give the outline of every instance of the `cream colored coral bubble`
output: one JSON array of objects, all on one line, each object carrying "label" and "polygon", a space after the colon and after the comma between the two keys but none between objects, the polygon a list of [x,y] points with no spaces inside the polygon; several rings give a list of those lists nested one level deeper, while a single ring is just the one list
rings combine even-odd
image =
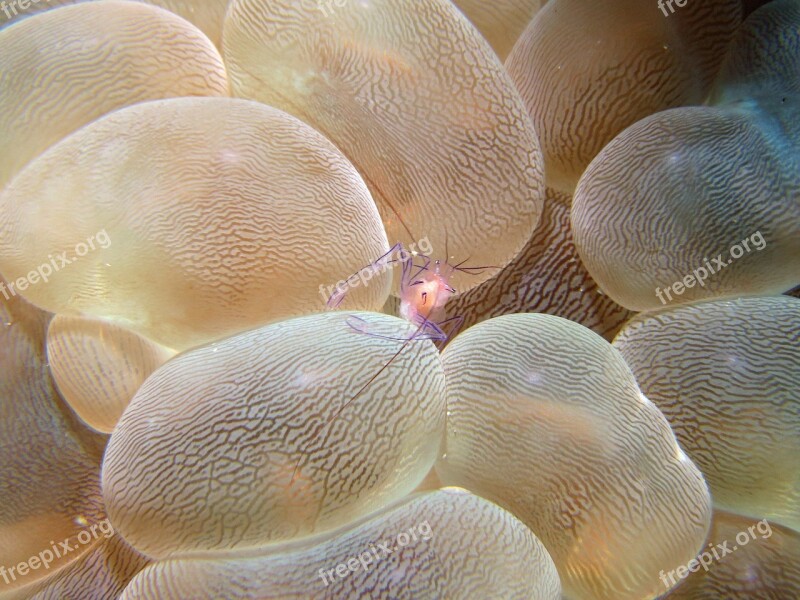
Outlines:
[{"label": "cream colored coral bubble", "polygon": [[[338,527],[407,494],[422,481],[432,465],[442,440],[445,413],[444,378],[436,349],[430,340],[418,339],[411,341],[386,369],[380,370],[403,346],[397,339],[412,335],[416,329],[407,321],[376,313],[328,312],[275,323],[180,355],[154,373],[134,397],[115,428],[104,459],[103,490],[108,511],[117,530],[139,551],[160,558],[194,552],[240,549],[287,540]],[[347,324],[361,318],[373,335],[357,331]]]},{"label": "cream colored coral bubble", "polygon": [[[252,101],[224,98],[183,98],[144,103],[113,113],[73,134],[33,162],[0,196],[0,272],[23,284],[25,297],[51,311],[109,319],[163,345],[180,350],[277,319],[322,310],[328,297],[324,287],[344,279],[388,250],[385,232],[372,198],[356,170],[334,146],[313,129],[282,111]],[[349,292],[348,302],[354,309],[378,309],[389,294],[390,272],[383,272]],[[42,281],[35,269],[52,264],[49,281]]]},{"label": "cream colored coral bubble", "polygon": [[622,0],[595,2],[584,0],[551,0],[542,8],[520,37],[506,61],[506,67],[525,101],[542,145],[547,175],[547,185],[571,194],[581,174],[601,149],[626,127],[647,116],[670,107],[700,103],[704,100],[730,41],[741,21],[741,4],[739,0],[710,0],[690,2],[665,18],[656,1]]},{"label": "cream colored coral bubble", "polygon": [[[542,162],[538,141],[523,104],[497,57],[478,33],[448,0],[401,2],[390,0],[320,2],[316,0],[233,0],[226,18],[223,51],[234,94],[281,107],[314,126],[341,148],[363,176],[381,212],[391,244],[400,240],[407,246],[427,236],[433,246],[432,259],[452,258],[452,264],[469,259],[467,266],[503,267],[522,249],[539,220],[544,195]],[[491,276],[495,268],[478,273],[456,273],[450,283],[458,291],[468,290]]]},{"label": "cream colored coral bubble", "polygon": [[578,252],[598,285],[622,306],[639,311],[707,299],[783,293],[798,285],[800,268],[800,118],[800,55],[794,50],[800,42],[800,6],[793,0],[775,0],[758,9],[747,19],[735,37],[709,99],[714,105],[672,109],[647,117],[622,132],[597,155],[580,178],[573,200],[571,220]]},{"label": "cream colored coral bubble", "polygon": [[666,111],[638,122],[608,144],[581,177],[573,200],[571,218],[577,250],[597,284],[618,303],[634,311],[657,309],[666,305],[744,295],[779,294],[795,286],[800,265],[800,205],[797,200],[795,158],[762,129],[762,118],[755,114],[715,107],[695,107]]},{"label": "cream colored coral bubble", "polygon": [[[273,553],[191,560],[173,560],[156,563],[137,576],[126,589],[120,600],[147,598],[154,600],[213,599],[224,597],[233,600],[277,598],[389,598],[411,600],[422,598],[558,600],[561,596],[558,575],[552,560],[539,540],[514,516],[494,504],[461,490],[451,488],[410,496],[397,505],[331,534]],[[347,564],[344,577],[336,572],[338,564]]]},{"label": "cream colored coral bubble", "polygon": [[[222,26],[228,4],[228,0],[135,0],[165,9],[181,17],[191,23],[204,33],[216,46],[221,47]],[[105,2],[109,0],[26,0],[27,7],[23,8],[18,0],[6,0],[5,11],[7,17],[5,21],[0,20],[0,29],[18,20],[32,16],[38,12],[81,2]]]},{"label": "cream colored coral bubble", "polygon": [[630,371],[617,351],[598,335],[568,320],[539,313],[501,316],[478,324],[456,337],[443,352],[442,359],[448,384],[448,419],[446,445],[437,469],[444,485],[460,485],[502,505],[527,524],[547,548],[559,571],[566,596],[620,600],[652,598],[662,592],[658,570],[688,562],[703,544],[711,514],[709,494],[701,473],[679,448],[664,416],[638,389]]},{"label": "cream colored coral bubble", "polygon": [[91,427],[103,433],[110,433],[129,401],[147,377],[161,365],[174,355],[174,351],[154,343],[122,327],[102,320],[62,315],[57,315],[50,323],[47,336],[47,353],[50,370],[61,394],[75,412]]},{"label": "cream colored coral bubble", "polygon": [[0,81],[0,131],[4,132],[0,150],[0,189],[30,161],[67,135],[99,117],[116,109],[143,101],[182,96],[226,96],[229,90],[224,66],[217,50],[201,31],[172,13],[143,3],[112,0],[107,2],[93,2],[64,7],[38,14],[0,32]]},{"label": "cream colored coral bubble", "polygon": [[642,390],[665,414],[682,446],[703,472],[709,484],[715,507],[739,513],[762,517],[800,530],[800,382],[800,300],[785,295],[772,298],[747,298],[700,303],[637,316],[624,327],[614,342],[631,368]]}]

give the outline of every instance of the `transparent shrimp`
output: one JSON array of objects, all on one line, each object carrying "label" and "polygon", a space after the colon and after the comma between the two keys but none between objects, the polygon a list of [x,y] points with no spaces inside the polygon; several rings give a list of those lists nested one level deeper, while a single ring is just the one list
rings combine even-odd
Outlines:
[{"label": "transparent shrimp", "polygon": [[[449,298],[457,292],[449,283],[450,276],[457,271],[478,275],[482,270],[495,267],[462,267],[468,259],[455,265],[435,260],[423,254],[406,251],[400,242],[366,268],[383,269],[389,264],[399,262],[403,268],[400,284],[400,315],[417,327],[409,337],[399,337],[377,331],[363,318],[352,315],[347,318],[346,323],[353,330],[361,334],[404,342],[397,351],[350,399],[343,403],[335,413],[319,426],[310,440],[306,443],[295,467],[290,485],[294,482],[309,445],[352,404],[359,398],[373,381],[391,365],[409,344],[416,340],[432,340],[440,349],[447,340],[455,335],[463,323],[463,317],[457,315],[437,322]],[[326,307],[330,310],[340,308],[348,292],[337,289],[328,300]],[[348,284],[358,276],[359,271],[346,280]]]}]

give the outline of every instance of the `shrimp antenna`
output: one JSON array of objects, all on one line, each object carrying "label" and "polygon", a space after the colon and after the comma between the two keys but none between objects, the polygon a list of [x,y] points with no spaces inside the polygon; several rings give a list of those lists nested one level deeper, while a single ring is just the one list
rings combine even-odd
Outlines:
[{"label": "shrimp antenna", "polygon": [[298,471],[303,459],[306,455],[306,451],[311,442],[317,438],[323,430],[339,417],[342,412],[357,399],[376,378],[389,366],[416,337],[417,334],[421,331],[428,321],[425,319],[414,334],[405,341],[398,350],[361,388],[330,417],[318,427],[311,439],[304,445],[300,456],[293,471],[290,483],[290,487],[294,484]]},{"label": "shrimp antenna", "polygon": [[502,267],[492,266],[461,267],[471,259],[471,255],[455,265],[450,265],[449,261],[450,257],[448,249],[448,231],[445,229],[445,242],[446,264],[451,267],[453,271],[460,271],[472,275],[477,275],[488,269],[494,269],[501,270]]},{"label": "shrimp antenna", "polygon": [[483,271],[487,269],[496,269],[501,270],[501,267],[493,266],[486,266],[464,267],[461,266],[471,259],[471,256],[451,267],[453,270],[460,271],[469,274],[479,274]]},{"label": "shrimp antenna", "polygon": [[[367,184],[371,192],[373,189],[378,192],[383,203],[385,203],[396,216],[398,220],[408,234],[411,240],[414,241],[415,237],[405,222],[404,222],[400,213],[388,198],[388,196],[383,193],[381,189],[366,173],[359,170],[359,172]],[[350,159],[349,155],[347,159]]]}]

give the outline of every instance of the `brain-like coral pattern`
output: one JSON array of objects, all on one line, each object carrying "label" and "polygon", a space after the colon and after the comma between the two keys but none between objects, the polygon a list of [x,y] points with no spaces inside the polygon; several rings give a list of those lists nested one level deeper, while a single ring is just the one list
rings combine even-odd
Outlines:
[{"label": "brain-like coral pattern", "polygon": [[560,317],[537,314],[504,315],[479,323],[454,339],[441,355],[447,380],[448,406],[447,436],[443,455],[436,468],[444,484],[462,486],[505,507],[526,523],[544,544],[558,568],[564,590],[570,598],[647,599],[664,591],[657,570],[688,562],[700,548],[708,530],[711,514],[710,495],[700,472],[679,447],[663,414],[641,393],[622,357],[608,342],[586,328]]},{"label": "brain-like coral pattern", "polygon": [[741,514],[760,516],[800,529],[800,394],[800,300],[786,296],[767,298],[747,298],[706,302],[640,315],[627,324],[613,342],[631,368],[643,392],[662,410],[685,451],[702,470],[709,484],[715,506]]},{"label": "brain-like coral pattern", "polygon": [[[233,0],[226,23],[223,55],[228,67],[234,94],[275,105],[305,120],[331,139],[359,169],[380,209],[391,244],[400,240],[407,245],[427,236],[433,246],[432,258],[471,259],[471,264],[503,266],[520,251],[539,220],[544,195],[542,162],[537,138],[517,91],[487,43],[448,0],[330,2],[331,11],[320,10],[318,0],[284,1]],[[489,277],[489,272],[474,276],[457,273],[451,284],[458,290],[467,290]]]},{"label": "brain-like coral pattern", "polygon": [[[226,98],[181,98],[139,104],[113,113],[66,138],[28,166],[0,195],[0,270],[16,282],[41,265],[52,264],[50,281],[27,286],[24,292],[32,302],[55,313],[77,313],[112,320],[166,347],[182,350],[283,317],[323,310],[326,300],[320,286],[335,284],[388,250],[386,234],[367,187],[350,162],[325,137],[290,115],[257,102]],[[349,305],[356,309],[379,309],[388,295],[391,272],[383,272],[350,293]]]},{"label": "brain-like coral pattern", "polygon": [[[110,517],[123,537],[141,552],[154,557],[178,556],[186,553],[247,548],[304,536],[338,527],[411,492],[430,470],[441,442],[445,415],[444,377],[437,351],[430,340],[397,341],[415,332],[409,322],[377,313],[328,312],[280,322],[182,354],[163,366],[145,382],[118,421],[103,461],[103,491]],[[369,323],[370,335],[350,328],[347,320],[357,317]]]},{"label": "brain-like coral pattern", "polygon": [[798,79],[800,72],[800,7],[796,2],[779,0],[753,12],[736,36],[711,95],[712,106],[671,109],[645,118],[621,133],[596,156],[580,179],[574,196],[571,218],[577,249],[593,278],[615,301],[632,310],[651,310],[670,303],[683,303],[713,298],[782,293],[798,285],[800,268],[800,169]]},{"label": "brain-like coral pattern", "polygon": [[[224,96],[228,94],[227,77],[220,53],[198,29],[172,13],[146,4],[113,0],[108,2],[78,4],[38,14],[10,28],[0,31],[0,82],[0,132],[0,189],[30,161],[62,138],[97,118],[118,108],[144,101],[183,96]],[[48,89],[46,94],[35,93],[42,88]]]},{"label": "brain-like coral pattern", "polygon": [[323,597],[333,599],[368,598],[391,598],[409,600],[424,598],[476,598],[557,600],[561,597],[558,575],[552,560],[539,540],[514,516],[492,503],[457,488],[410,496],[401,503],[324,538],[312,540],[284,552],[244,557],[166,561],[155,564],[136,577],[122,596],[122,600],[145,598],[156,600],[208,599],[227,598],[231,600]]}]

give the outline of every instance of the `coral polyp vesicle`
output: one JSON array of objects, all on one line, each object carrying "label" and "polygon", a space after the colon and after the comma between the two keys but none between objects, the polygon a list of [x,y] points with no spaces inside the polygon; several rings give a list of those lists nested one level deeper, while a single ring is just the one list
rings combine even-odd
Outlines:
[{"label": "coral polyp vesicle", "polygon": [[[76,4],[36,15],[0,32],[0,82],[0,129],[4,137],[0,150],[0,189],[30,161],[70,133],[113,110],[142,101],[181,96],[226,96],[228,92],[227,76],[218,51],[204,35],[189,23],[169,12],[143,3],[113,0],[106,2]],[[48,91],[45,96],[34,92],[46,83]]]},{"label": "coral polyp vesicle", "polygon": [[[398,349],[400,341],[350,331],[343,312],[329,312],[283,321],[182,354],[159,369],[144,384],[121,416],[106,452],[103,469],[103,492],[109,514],[123,537],[142,553],[160,558],[185,554],[240,549],[307,536],[343,525],[412,491],[432,466],[441,441],[445,414],[444,377],[436,349],[429,340],[417,340],[359,395],[358,402],[342,412],[329,428],[321,428]],[[414,329],[407,321],[375,313],[355,313],[399,337],[410,337]]]},{"label": "coral polyp vesicle", "polygon": [[102,320],[63,315],[56,315],[50,323],[47,334],[47,356],[50,368],[60,393],[87,425],[100,432],[110,433],[131,398],[149,375],[176,353],[172,350],[165,348],[122,327]]},{"label": "coral polyp vesicle", "polygon": [[477,324],[455,338],[441,354],[447,380],[448,416],[446,443],[436,469],[444,484],[464,486],[512,511],[541,539],[557,566],[565,593],[570,597],[618,600],[647,598],[662,592],[658,569],[676,566],[693,558],[705,539],[711,514],[710,497],[701,473],[680,449],[664,416],[639,390],[627,365],[606,340],[578,324],[548,314],[503,315]]},{"label": "coral polyp vesicle", "polygon": [[[449,252],[460,259],[470,256],[477,264],[503,266],[520,250],[538,223],[544,197],[542,160],[537,137],[517,92],[487,43],[448,0],[427,0],[412,3],[390,0],[339,3],[323,11],[316,0],[290,1],[233,0],[228,13],[223,46],[234,95],[257,100],[282,108],[306,121],[330,138],[360,170],[380,210],[391,242],[409,244],[426,235],[434,246],[433,258],[445,259],[445,241],[449,238]],[[457,275],[452,286],[465,291],[491,276],[489,272],[476,276]]]},{"label": "coral polyp vesicle", "polygon": [[[0,195],[0,270],[16,280],[63,250],[70,263],[53,273],[49,281],[30,286],[23,292],[32,302],[53,312],[76,313],[112,320],[165,346],[180,350],[280,318],[322,310],[319,285],[334,283],[388,249],[385,231],[368,190],[351,164],[326,138],[285,112],[251,101],[226,98],[183,98],[144,103],[117,111],[68,137],[30,164]],[[352,307],[375,310],[383,305],[389,292],[390,274],[384,273],[352,292]],[[77,248],[102,230],[107,241],[76,257]],[[309,234],[316,237],[313,245],[307,244]]]},{"label": "coral polyp vesicle", "polygon": [[[619,0],[612,2],[593,2],[585,0],[550,0],[529,24],[505,62],[525,101],[540,138],[547,168],[547,186],[571,194],[578,179],[593,157],[622,130],[648,115],[671,107],[703,102],[730,40],[741,20],[740,0],[710,0],[690,3],[670,18],[664,18],[655,1]],[[564,39],[572,40],[576,47],[566,52]]]},{"label": "coral polyp vesicle", "polygon": [[[459,489],[444,489],[429,493],[412,495],[400,503],[337,531],[279,551],[160,562],[144,570],[133,581],[120,600],[134,600],[145,597],[155,600],[210,600],[223,597],[232,600],[263,598],[310,598],[323,596],[330,599],[373,598],[394,598],[408,600],[423,598],[524,598],[534,600],[557,600],[561,597],[558,573],[544,546],[518,519],[493,503]],[[348,566],[343,572],[339,565]]]},{"label": "coral polyp vesicle", "polygon": [[[800,266],[800,204],[798,200],[798,173],[800,169],[798,78],[800,59],[793,50],[800,39],[800,9],[796,2],[777,0],[753,13],[735,37],[710,96],[711,105],[671,109],[649,116],[626,129],[601,150],[581,176],[573,200],[571,218],[577,249],[593,278],[617,303],[636,311],[658,309],[669,303],[686,303],[706,299],[782,293],[797,285]],[[670,295],[657,294],[672,287]]]},{"label": "coral polyp vesicle", "polygon": [[614,342],[633,371],[641,388],[665,414],[682,446],[703,471],[708,481],[716,508],[765,518],[800,530],[800,415],[800,353],[797,346],[800,335],[800,300],[786,296],[713,301],[666,309],[657,313],[639,315],[626,324]]}]

